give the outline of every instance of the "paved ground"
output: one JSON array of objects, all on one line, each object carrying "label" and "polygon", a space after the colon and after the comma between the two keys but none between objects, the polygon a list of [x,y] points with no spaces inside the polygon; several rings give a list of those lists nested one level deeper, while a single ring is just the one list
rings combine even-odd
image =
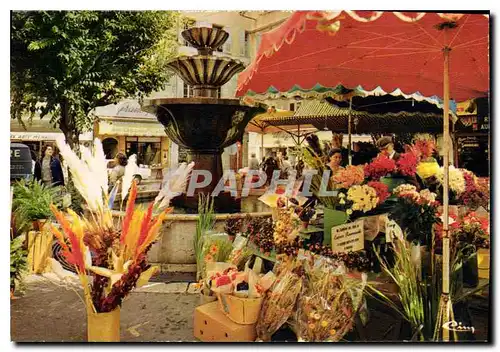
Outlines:
[{"label": "paved ground", "polygon": [[[56,286],[52,283],[45,281],[31,281],[27,286],[25,294],[21,297],[11,301],[11,340],[18,342],[37,342],[41,341],[50,342],[86,342],[86,314],[84,305],[78,298],[75,292]],[[187,284],[176,285],[154,284],[138,292],[133,292],[123,305],[121,312],[121,341],[128,342],[161,341],[194,341],[193,332],[193,313],[198,301],[198,294],[187,294]]]},{"label": "paved ground", "polygon": [[[86,314],[84,305],[73,291],[60,287],[38,276],[31,276],[28,281],[25,294],[11,301],[11,340],[18,342],[86,342]],[[178,341],[189,342],[194,341],[193,332],[193,315],[199,299],[192,286],[188,287],[187,283],[153,283],[132,293],[124,303],[121,312],[121,342],[153,342]],[[371,310],[370,319],[361,337],[355,331],[345,338],[350,341],[387,341],[392,334],[388,333],[394,325],[395,319],[384,310]],[[477,342],[487,340],[488,324],[487,307],[481,311],[471,310],[472,323],[476,330],[475,338]]]}]

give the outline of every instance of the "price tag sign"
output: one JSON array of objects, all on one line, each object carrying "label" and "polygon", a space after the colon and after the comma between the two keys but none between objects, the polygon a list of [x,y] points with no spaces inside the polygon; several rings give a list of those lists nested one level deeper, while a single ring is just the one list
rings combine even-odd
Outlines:
[{"label": "price tag sign", "polygon": [[358,220],[358,221],[338,226],[332,228],[331,238],[332,240],[332,250],[335,252],[343,252],[356,251],[364,249],[364,220]]},{"label": "price tag sign", "polygon": [[386,222],[386,226],[385,230],[386,236],[386,241],[387,243],[392,242],[395,237],[397,237],[401,239],[403,239],[403,232],[401,228],[394,220],[389,220],[389,218]]}]

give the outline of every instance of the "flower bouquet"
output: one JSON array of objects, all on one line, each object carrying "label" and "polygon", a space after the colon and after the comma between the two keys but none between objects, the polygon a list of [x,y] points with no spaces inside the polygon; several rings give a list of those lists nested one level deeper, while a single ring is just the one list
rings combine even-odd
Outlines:
[{"label": "flower bouquet", "polygon": [[365,175],[368,179],[377,181],[381,178],[391,174],[396,171],[396,162],[392,159],[391,159],[386,156],[381,154],[374,159],[371,163],[365,165],[364,170]]},{"label": "flower bouquet", "polygon": [[395,220],[402,229],[405,229],[406,235],[406,239],[411,242],[416,242],[422,245],[430,245],[432,240],[432,227],[440,220],[436,215],[439,204],[436,200],[436,195],[427,189],[417,192],[416,187],[412,185],[404,184],[396,188],[393,192],[397,198],[397,204],[389,214],[389,218]]},{"label": "flower bouquet", "polygon": [[257,321],[256,330],[258,339],[269,342],[272,336],[288,319],[292,314],[302,287],[302,281],[303,271],[301,262],[297,260],[280,261],[275,270],[276,279],[272,287],[266,294],[263,301],[259,317]]},{"label": "flower bouquet", "polygon": [[302,293],[299,297],[295,317],[296,330],[299,341],[314,342],[339,342],[343,336],[353,328],[355,315],[362,301],[365,281],[348,278],[345,274],[343,266],[336,266],[324,258],[312,255],[311,259],[312,263],[304,266],[306,278]]},{"label": "flower bouquet", "polygon": [[[158,269],[148,264],[146,255],[159,234],[162,224],[171,207],[153,216],[153,202],[146,209],[136,206],[137,186],[132,176],[126,172],[122,186],[122,200],[130,189],[125,212],[118,229],[114,224],[111,210],[117,190],[116,185],[109,195],[105,156],[100,141],[95,139],[93,152],[82,146],[80,159],[61,139],[57,143],[62,155],[68,164],[74,184],[85,200],[88,208],[88,215],[83,217],[68,209],[67,213],[57,210],[56,206],[50,206],[62,230],[51,225],[51,230],[57,239],[63,250],[63,255],[68,263],[73,265],[82,286],[88,315],[88,341],[119,341],[119,309],[123,300],[134,288],[143,286]],[[52,260],[53,270],[65,280],[70,273],[64,270],[58,262]],[[168,206],[170,197],[166,199],[158,199]]]}]

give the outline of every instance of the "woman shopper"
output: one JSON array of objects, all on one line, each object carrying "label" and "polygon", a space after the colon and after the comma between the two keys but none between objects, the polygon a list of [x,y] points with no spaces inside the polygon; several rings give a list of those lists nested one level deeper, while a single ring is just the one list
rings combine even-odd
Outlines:
[{"label": "woman shopper", "polygon": [[40,161],[36,161],[34,175],[35,173],[35,179],[43,182],[47,186],[64,186],[64,177],[62,168],[60,160],[54,156],[54,149],[51,145],[47,145],[42,153],[43,157]]}]

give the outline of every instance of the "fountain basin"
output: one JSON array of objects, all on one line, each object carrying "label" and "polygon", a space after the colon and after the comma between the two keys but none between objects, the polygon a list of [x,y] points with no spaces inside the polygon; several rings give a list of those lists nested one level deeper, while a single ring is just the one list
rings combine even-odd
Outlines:
[{"label": "fountain basin", "polygon": [[[162,226],[158,239],[152,246],[148,254],[148,258],[149,262],[157,264],[196,264],[194,249],[194,241],[196,230],[196,225],[199,217],[198,215],[170,214],[166,218]],[[246,213],[230,214],[216,214],[216,221],[214,230],[223,234],[225,221],[229,218],[245,218],[248,214],[252,217],[271,217],[271,212]],[[120,217],[124,215],[124,212],[114,211],[113,218],[116,226],[120,227]]]},{"label": "fountain basin", "polygon": [[210,27],[195,27],[185,30],[181,34],[185,40],[186,40],[194,47],[198,50],[200,54],[207,55],[211,54],[214,49],[220,48],[229,37],[228,33],[222,29]]},{"label": "fountain basin", "polygon": [[[223,57],[208,55],[196,55],[192,56],[182,56],[172,60],[166,66],[175,72],[188,84],[193,87],[195,96],[208,96],[217,98],[216,94],[217,88],[225,84],[236,74],[244,70],[244,64],[240,61],[227,57]],[[207,95],[207,91],[211,93]]]},{"label": "fountain basin", "polygon": [[[245,105],[238,99],[221,99],[205,97],[196,97],[192,98],[170,98],[150,99],[146,100],[142,110],[155,114],[159,122],[163,124],[166,133],[173,142],[187,149],[188,162],[195,161],[194,170],[208,171],[211,176],[211,181],[207,186],[197,188],[193,196],[186,199],[185,206],[197,209],[198,193],[210,194],[215,188],[223,175],[222,161],[221,156],[224,148],[242,140],[246,124],[255,116],[266,111],[265,105],[261,104],[254,106]],[[219,213],[230,212],[236,210],[238,205],[229,203],[221,199],[216,199],[215,207]],[[203,182],[203,176],[199,176],[198,182]]]}]

